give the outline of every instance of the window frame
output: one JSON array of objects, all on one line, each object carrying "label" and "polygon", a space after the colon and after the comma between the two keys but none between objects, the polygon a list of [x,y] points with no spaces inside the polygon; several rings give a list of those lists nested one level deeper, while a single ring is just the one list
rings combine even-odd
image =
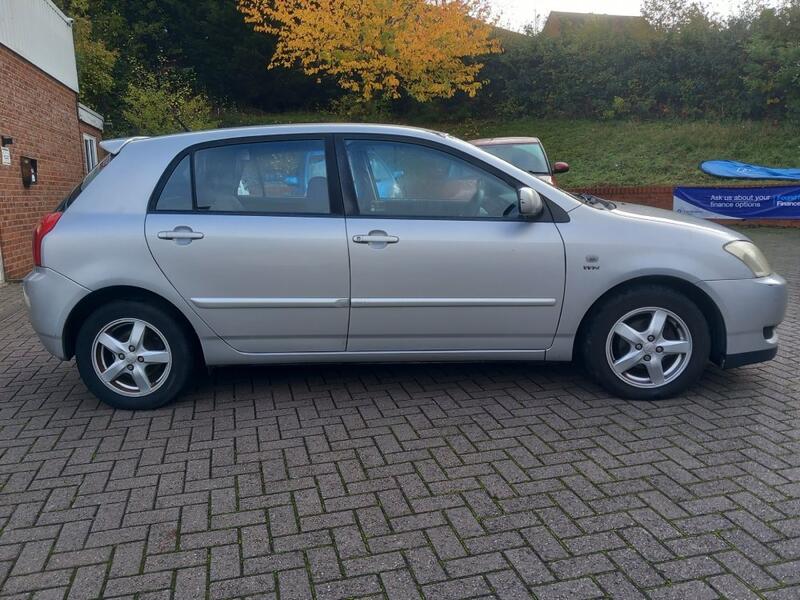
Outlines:
[{"label": "window frame", "polygon": [[[225,215],[244,216],[309,217],[340,218],[344,216],[344,211],[339,174],[336,158],[334,135],[330,134],[315,134],[298,134],[242,136],[206,141],[187,146],[172,159],[160,177],[148,201],[147,213],[158,214]],[[290,141],[322,142],[325,156],[330,211],[326,213],[259,211],[216,211],[198,210],[197,205],[197,196],[194,153],[202,150],[237,145],[248,145],[275,142],[292,142]],[[192,210],[157,210],[157,204],[163,190],[176,168],[187,155],[190,156],[190,182],[192,198]]]},{"label": "window frame", "polygon": [[[96,137],[86,133],[82,133],[84,160],[84,164],[87,175],[89,173],[100,163],[97,150],[98,145]],[[87,142],[91,144],[92,150],[92,157],[94,164],[90,166],[89,161],[89,156],[87,150]]]},{"label": "window frame", "polygon": [[562,222],[569,221],[568,215],[561,209],[564,214],[554,220],[552,203],[543,196],[544,209],[538,216],[533,218],[523,215],[512,217],[494,217],[484,216],[474,217],[452,216],[422,216],[361,214],[358,205],[353,174],[350,168],[346,145],[347,141],[367,141],[411,144],[442,152],[467,163],[471,166],[494,176],[517,190],[529,186],[502,170],[456,148],[429,140],[410,136],[374,134],[339,133],[335,135],[336,156],[340,173],[341,189],[346,217],[356,219],[416,220],[472,222]]}]

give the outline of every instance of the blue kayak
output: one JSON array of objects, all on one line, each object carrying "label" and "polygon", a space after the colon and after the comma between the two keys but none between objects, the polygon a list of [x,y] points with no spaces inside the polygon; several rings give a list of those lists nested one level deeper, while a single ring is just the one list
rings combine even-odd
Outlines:
[{"label": "blue kayak", "polygon": [[713,160],[700,163],[700,169],[705,173],[716,177],[737,179],[772,180],[783,180],[800,181],[800,168],[791,168],[769,167],[728,160]]}]

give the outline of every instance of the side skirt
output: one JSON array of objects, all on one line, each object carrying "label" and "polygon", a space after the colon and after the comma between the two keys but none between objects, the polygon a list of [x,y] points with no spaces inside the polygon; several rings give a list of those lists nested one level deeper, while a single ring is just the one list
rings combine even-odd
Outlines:
[{"label": "side skirt", "polygon": [[221,340],[207,340],[202,342],[205,361],[208,366],[255,364],[298,364],[321,363],[418,362],[459,362],[482,361],[543,361],[545,357],[545,350],[473,351],[410,351],[388,352],[320,352],[298,353],[244,353],[235,351]]}]

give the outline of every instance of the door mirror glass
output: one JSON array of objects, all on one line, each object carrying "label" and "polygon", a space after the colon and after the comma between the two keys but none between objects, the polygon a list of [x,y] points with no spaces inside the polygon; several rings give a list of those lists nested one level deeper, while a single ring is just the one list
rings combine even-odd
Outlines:
[{"label": "door mirror glass", "polygon": [[569,172],[570,168],[568,163],[559,161],[554,163],[552,168],[553,172],[557,174]]},{"label": "door mirror glass", "polygon": [[540,215],[544,206],[543,201],[539,193],[531,187],[524,187],[518,190],[519,208],[519,213],[524,216],[529,217],[536,217]]}]

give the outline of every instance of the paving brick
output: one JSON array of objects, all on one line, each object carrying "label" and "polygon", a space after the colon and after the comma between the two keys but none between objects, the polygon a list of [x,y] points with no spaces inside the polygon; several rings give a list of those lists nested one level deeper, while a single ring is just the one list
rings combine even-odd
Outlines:
[{"label": "paving brick", "polygon": [[313,548],[306,551],[306,554],[312,578],[316,582],[322,582],[340,578],[341,576],[341,571],[336,553],[334,548],[329,546],[318,548]]},{"label": "paving brick", "polygon": [[449,580],[445,582],[431,584],[423,586],[423,592],[427,600],[449,600],[455,598],[472,598],[483,595],[488,595],[491,591],[484,579],[480,577],[469,577],[471,578]]},{"label": "paving brick", "polygon": [[650,597],[654,600],[684,600],[688,598],[695,600],[708,600],[717,599],[719,596],[709,585],[702,581],[691,581],[649,591]]},{"label": "paving brick", "polygon": [[282,571],[278,573],[278,583],[281,600],[304,600],[312,596],[311,587],[311,583],[306,570],[304,568]]},{"label": "paving brick", "polygon": [[411,574],[408,570],[398,570],[381,573],[381,581],[385,590],[389,600],[418,600],[422,598]]},{"label": "paving brick", "polygon": [[423,585],[428,583],[442,581],[448,579],[436,556],[430,548],[423,547],[404,551],[417,583],[418,582]]}]

